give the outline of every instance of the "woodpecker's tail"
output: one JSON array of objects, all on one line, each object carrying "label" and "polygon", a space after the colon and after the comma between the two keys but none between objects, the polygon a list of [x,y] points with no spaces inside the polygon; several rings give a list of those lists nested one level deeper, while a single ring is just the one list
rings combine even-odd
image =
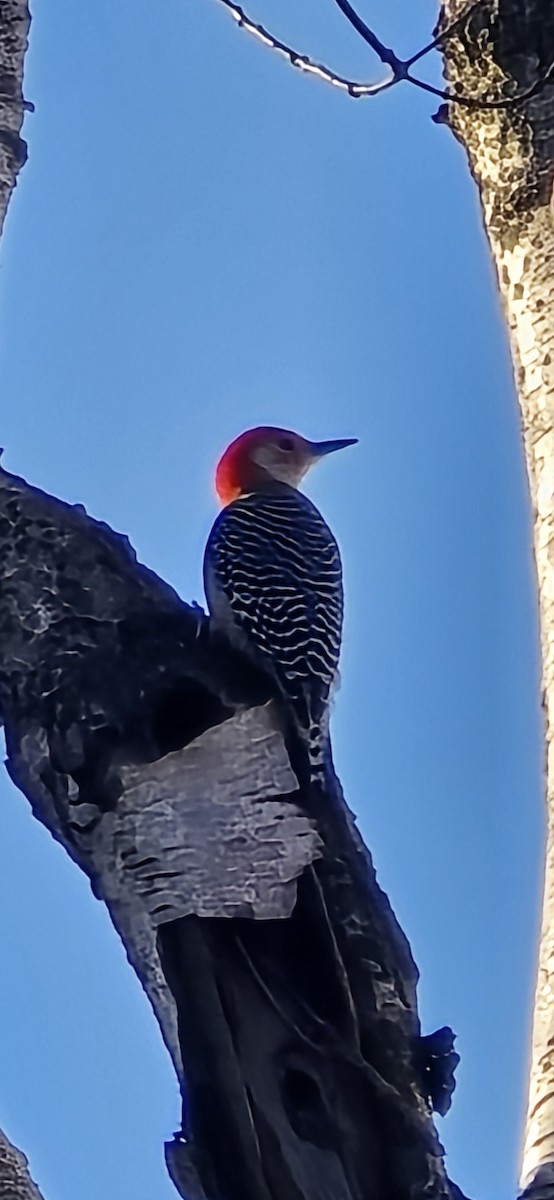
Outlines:
[{"label": "woodpecker's tail", "polygon": [[295,697],[293,711],[295,727],[305,750],[306,760],[306,770],[311,785],[321,788],[325,785],[328,770],[331,763],[331,753],[329,731],[329,715],[328,706],[319,694],[315,700],[311,695],[304,693],[300,696]]},{"label": "woodpecker's tail", "polygon": [[322,729],[319,725],[311,724],[307,732],[307,751],[311,783],[320,786],[324,786],[330,759],[330,742],[328,728]]}]

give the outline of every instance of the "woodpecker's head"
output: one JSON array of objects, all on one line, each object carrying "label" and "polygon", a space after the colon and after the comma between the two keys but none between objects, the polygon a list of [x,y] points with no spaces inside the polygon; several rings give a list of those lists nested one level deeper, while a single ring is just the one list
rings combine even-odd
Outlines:
[{"label": "woodpecker's head", "polygon": [[228,504],[242,495],[255,491],[262,491],[274,481],[280,481],[297,488],[308,470],[325,455],[357,442],[356,438],[312,442],[291,431],[274,427],[258,427],[242,434],[229,445],[219,462],[216,472],[216,491],[223,505]]}]

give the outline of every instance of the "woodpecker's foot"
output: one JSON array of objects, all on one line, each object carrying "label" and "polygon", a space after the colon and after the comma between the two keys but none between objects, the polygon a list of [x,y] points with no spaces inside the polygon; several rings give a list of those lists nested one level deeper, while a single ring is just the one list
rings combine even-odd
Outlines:
[{"label": "woodpecker's foot", "polygon": [[455,1035],[450,1027],[446,1026],[429,1035],[420,1037],[417,1041],[415,1048],[416,1061],[420,1069],[423,1087],[433,1110],[443,1116],[447,1113],[451,1105],[452,1097],[456,1084],[454,1073],[460,1061],[460,1056],[454,1049]]},{"label": "woodpecker's foot", "polygon": [[201,1155],[192,1142],[188,1142],[182,1132],[178,1132],[174,1136],[172,1141],[165,1143],[165,1156],[168,1173],[180,1196],[185,1197],[189,1200],[209,1200],[200,1178],[198,1159]]}]

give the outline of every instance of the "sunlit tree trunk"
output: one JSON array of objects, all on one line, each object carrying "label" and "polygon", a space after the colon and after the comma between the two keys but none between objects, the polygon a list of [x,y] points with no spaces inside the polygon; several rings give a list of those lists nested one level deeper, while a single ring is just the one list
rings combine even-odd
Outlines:
[{"label": "sunlit tree trunk", "polygon": [[[544,698],[546,718],[548,827],[543,919],[535,1003],[532,1058],[521,1182],[535,1195],[539,1170],[543,1182],[554,1166],[554,293],[554,212],[552,192],[554,173],[554,86],[546,83],[531,100],[502,109],[452,106],[440,113],[467,150],[470,167],[479,189],[485,226],[497,272],[499,288],[508,325],[522,425],[534,521],[534,541],[540,608]],[[467,10],[467,19],[445,46],[445,70],[449,85],[464,96],[487,100],[509,97],[524,91],[545,75],[554,58],[554,6],[551,0],[493,0],[469,7],[458,0],[446,0],[440,19],[444,26]]]}]

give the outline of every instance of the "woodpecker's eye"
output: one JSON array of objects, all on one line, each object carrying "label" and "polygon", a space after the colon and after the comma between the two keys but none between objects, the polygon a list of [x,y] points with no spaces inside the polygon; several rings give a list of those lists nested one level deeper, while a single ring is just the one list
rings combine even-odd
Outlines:
[{"label": "woodpecker's eye", "polygon": [[294,441],[290,438],[283,438],[279,440],[278,444],[278,448],[286,452],[290,452],[294,450]]}]

